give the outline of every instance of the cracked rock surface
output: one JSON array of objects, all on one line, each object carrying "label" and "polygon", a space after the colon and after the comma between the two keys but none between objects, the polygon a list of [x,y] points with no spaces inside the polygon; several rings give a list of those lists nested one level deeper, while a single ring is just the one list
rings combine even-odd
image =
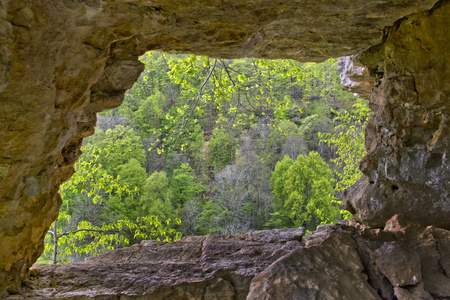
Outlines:
[{"label": "cracked rock surface", "polygon": [[367,154],[359,165],[365,176],[345,193],[343,202],[357,220],[373,227],[380,227],[395,214],[401,213],[418,223],[446,228],[450,228],[450,162],[449,158],[450,140],[450,73],[449,65],[450,59],[450,36],[448,32],[450,25],[450,1],[443,1],[431,10],[410,16],[386,30],[384,42],[361,54],[359,61],[366,65],[375,79],[375,85],[370,96],[370,107],[374,113],[367,125],[365,134]]},{"label": "cracked rock surface", "polygon": [[245,234],[230,235],[219,235],[184,237],[179,241],[171,243],[152,241],[144,241],[131,247],[117,250],[97,258],[91,258],[86,262],[59,266],[36,264],[32,270],[38,277],[32,277],[28,286],[32,288],[28,293],[24,290],[23,295],[28,299],[76,299],[80,296],[87,297],[105,297],[101,299],[115,299],[119,295],[131,299],[246,299],[251,279],[279,258],[300,246],[300,242],[305,230],[300,229],[289,229],[253,232]]},{"label": "cracked rock surface", "polygon": [[426,227],[409,222],[404,216],[396,215],[387,224],[383,231],[353,223],[320,226],[318,230],[302,238],[304,229],[288,229],[265,231],[227,236],[186,237],[177,242],[169,243],[146,241],[128,248],[120,249],[100,257],[90,259],[85,262],[58,266],[39,264],[34,265],[30,279],[22,290],[22,296],[26,299],[131,299],[249,299],[396,299],[400,300],[421,299],[444,299],[450,297],[450,231],[430,226]]}]

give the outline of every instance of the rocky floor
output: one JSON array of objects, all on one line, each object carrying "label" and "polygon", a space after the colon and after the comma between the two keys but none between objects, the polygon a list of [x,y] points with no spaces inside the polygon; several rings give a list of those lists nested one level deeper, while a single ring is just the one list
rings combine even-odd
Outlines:
[{"label": "rocky floor", "polygon": [[388,222],[383,230],[370,228],[351,223],[321,226],[318,230],[305,236],[303,228],[262,231],[228,236],[224,235],[214,235],[203,237],[186,237],[177,242],[169,243],[146,241],[128,248],[120,249],[82,263],[55,266],[36,263],[31,270],[30,280],[22,287],[21,295],[10,296],[11,299],[210,299],[403,299],[450,299],[450,231],[431,226],[427,227],[410,223],[402,216],[397,215]]}]

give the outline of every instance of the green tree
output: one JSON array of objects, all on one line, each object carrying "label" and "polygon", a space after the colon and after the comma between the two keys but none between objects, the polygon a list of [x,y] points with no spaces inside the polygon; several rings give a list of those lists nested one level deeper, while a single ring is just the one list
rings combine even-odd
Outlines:
[{"label": "green tree", "polygon": [[167,102],[165,97],[163,93],[157,90],[155,92],[143,100],[139,101],[138,108],[132,115],[133,118],[136,122],[140,133],[142,137],[147,137],[156,132],[160,127],[165,116],[164,112],[167,106]]},{"label": "green tree", "polygon": [[284,158],[276,164],[275,168],[271,175],[270,182],[271,190],[274,196],[273,201],[273,208],[274,212],[271,214],[272,216],[271,220],[266,224],[267,227],[274,228],[292,227],[294,225],[288,213],[285,209],[285,204],[288,197],[288,194],[285,187],[286,181],[287,181],[288,171],[295,162],[288,156],[284,156]]},{"label": "green tree", "polygon": [[94,223],[102,221],[97,213],[100,205],[107,199],[113,195],[120,198],[125,195],[129,195],[133,192],[128,185],[120,180],[118,176],[113,176],[105,170],[104,165],[100,163],[100,159],[101,155],[108,155],[108,150],[92,146],[86,146],[82,148],[83,153],[75,165],[75,174],[67,181],[60,186],[60,193],[63,199],[62,211],[69,215],[75,215],[84,219]]},{"label": "green tree", "polygon": [[[111,223],[104,223],[99,226],[95,226],[86,221],[77,222],[77,224],[71,224],[71,216],[63,213],[62,212],[47,233],[51,238],[46,240],[44,256],[39,260],[45,262],[46,254],[52,253],[52,263],[57,264],[62,261],[63,263],[70,262],[70,257],[86,255],[89,256],[97,256],[116,248],[126,246],[130,244],[130,236],[135,240],[154,239],[167,241],[175,241],[181,239],[181,234],[173,229],[168,227],[169,221],[162,223],[155,216],[148,216],[139,218],[135,221],[125,220],[121,220]],[[179,224],[180,220],[175,220]]]},{"label": "green tree", "polygon": [[126,219],[134,219],[147,215],[141,208],[140,203],[141,191],[147,176],[146,171],[136,159],[132,158],[126,163],[118,167],[117,172],[121,182],[127,185],[133,192],[132,194],[126,194],[119,197],[118,195],[112,195],[104,201],[104,207],[105,215],[107,215],[109,220]]},{"label": "green tree", "polygon": [[[70,180],[61,185],[60,191],[63,201],[62,210],[59,217],[53,224],[47,235],[52,237],[46,241],[46,253],[52,252],[52,262],[56,264],[58,260],[58,255],[62,255],[64,261],[68,261],[70,257],[85,255],[98,255],[106,251],[129,244],[130,238],[134,241],[150,238],[171,240],[180,238],[180,234],[168,226],[170,220],[166,221],[164,226],[155,216],[142,216],[133,221],[127,218],[117,219],[107,222],[102,222],[102,218],[92,216],[99,212],[110,199],[116,197],[131,196],[139,190],[139,181],[145,179],[145,172],[137,160],[132,159],[126,164],[119,167],[124,178],[114,177],[107,172],[99,161],[99,156],[108,151],[91,146],[81,148],[84,152],[75,166],[75,173]],[[79,199],[92,204],[85,212],[78,211],[79,206],[75,205]],[[71,214],[77,215],[72,219]],[[134,185],[134,190],[129,188]]]},{"label": "green tree", "polygon": [[330,161],[337,166],[335,173],[339,179],[336,185],[336,191],[340,192],[353,185],[362,175],[359,169],[359,163],[366,153],[364,131],[366,123],[371,113],[366,101],[360,99],[353,106],[353,112],[346,111],[340,112],[332,110],[336,115],[334,121],[338,124],[331,133],[324,134],[318,133],[322,143],[326,143],[336,151],[336,157]]},{"label": "green tree", "polygon": [[172,198],[173,196],[172,204],[179,210],[186,202],[194,197],[204,190],[203,186],[197,183],[193,174],[193,169],[189,166],[190,165],[186,163],[182,164],[180,168],[174,170],[170,183],[170,188],[172,192]]},{"label": "green tree", "polygon": [[[338,194],[353,185],[357,180],[361,178],[362,174],[359,168],[359,163],[366,154],[365,143],[364,129],[371,112],[366,101],[358,99],[356,104],[354,104],[352,112],[346,110],[342,112],[333,111],[336,115],[334,121],[339,124],[332,132],[324,134],[319,132],[318,136],[321,142],[326,144],[336,151],[336,157],[330,160],[336,167],[334,172],[338,179],[336,184],[335,189]],[[351,218],[351,214],[347,211],[341,209],[341,213],[345,219]],[[340,205],[342,201],[335,201]]]},{"label": "green tree", "polygon": [[340,217],[338,208],[333,203],[334,199],[333,178],[332,173],[327,164],[325,163],[317,152],[312,151],[307,155],[299,155],[296,160],[286,172],[286,179],[284,187],[287,198],[284,204],[285,211],[296,226],[303,226],[313,231],[317,225],[338,221]]},{"label": "green tree", "polygon": [[127,127],[120,125],[118,125],[113,128],[105,131],[99,130],[95,133],[97,134],[86,140],[89,144],[93,144],[100,148],[109,150],[99,155],[99,161],[108,172],[110,175],[117,176],[121,165],[125,164],[132,159],[135,159],[139,162],[143,162],[145,158],[145,151],[140,137],[131,127]]},{"label": "green tree", "polygon": [[173,195],[169,183],[170,185],[169,179],[165,171],[161,171],[152,173],[146,180],[143,188],[141,200],[142,206],[142,211],[146,212],[146,214],[158,216],[161,219],[176,219],[177,211],[172,204]]},{"label": "green tree", "polygon": [[235,144],[232,138],[223,130],[216,129],[214,136],[210,141],[209,145],[210,165],[214,167],[216,173],[218,172],[233,161],[235,154]]}]

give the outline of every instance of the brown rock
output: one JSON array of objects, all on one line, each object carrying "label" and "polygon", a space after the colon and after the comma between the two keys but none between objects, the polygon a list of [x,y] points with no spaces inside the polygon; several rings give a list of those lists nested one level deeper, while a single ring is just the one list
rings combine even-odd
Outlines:
[{"label": "brown rock", "polygon": [[[449,247],[450,243],[450,232],[432,227],[427,227],[419,237],[420,239],[412,245],[420,256],[422,276],[423,277],[424,289],[430,293],[434,298],[441,299],[450,298],[450,278],[447,271],[449,269],[444,269],[444,265],[448,266],[448,255],[450,251]],[[442,262],[447,262],[443,264]]]},{"label": "brown rock", "polygon": [[361,54],[360,61],[367,66],[377,80],[370,98],[370,106],[374,113],[366,128],[366,146],[368,153],[361,163],[361,169],[365,175],[358,184],[349,189],[342,200],[357,220],[373,227],[381,227],[395,214],[403,214],[415,223],[450,228],[450,175],[448,149],[450,149],[449,118],[450,73],[448,63],[450,56],[449,48],[450,6],[449,1],[441,1],[433,10],[411,15],[386,30],[384,42]]},{"label": "brown rock", "polygon": [[364,268],[357,250],[358,244],[346,233],[334,233],[316,246],[297,250],[280,259],[253,279],[250,288],[248,300],[280,299],[381,299],[374,288],[369,285],[367,275],[363,273]]},{"label": "brown rock", "polygon": [[31,289],[21,291],[28,299],[70,299],[83,296],[113,298],[117,295],[123,295],[130,299],[246,299],[251,279],[279,258],[300,246],[301,233],[305,229],[285,229],[283,230],[261,231],[245,234],[231,235],[215,235],[204,237],[186,237],[177,242],[169,243],[153,241],[146,241],[128,248],[120,249],[99,257],[91,258],[85,262],[58,266],[36,264],[32,267],[37,276],[29,281],[28,285]]},{"label": "brown rock", "polygon": [[378,257],[376,264],[383,275],[385,275],[394,287],[400,287],[414,285],[420,282],[421,278],[420,261],[419,255],[415,251],[395,242],[390,242],[385,244],[376,251]]},{"label": "brown rock", "polygon": [[[128,248],[120,249],[100,257],[91,258],[83,263],[56,266],[41,264],[34,264],[33,272],[36,276],[31,277],[21,292],[26,299],[84,299],[89,296],[98,299],[182,299],[395,299],[445,299],[450,297],[449,283],[446,271],[450,249],[450,231],[433,227],[425,228],[409,222],[407,226],[395,232],[341,225],[324,225],[299,241],[298,229],[263,231],[246,234],[199,237],[186,237],[177,242],[169,243],[146,241]],[[406,222],[400,215],[389,223]]]},{"label": "brown rock", "polygon": [[406,288],[396,287],[394,288],[395,294],[398,300],[432,300],[434,299],[429,293],[425,291],[423,287],[423,283],[418,284],[418,285]]},{"label": "brown rock", "polygon": [[447,277],[450,273],[450,239],[446,238],[448,239],[440,239],[437,245],[437,251],[439,252],[440,256],[439,265],[442,273],[447,274]]},{"label": "brown rock", "polygon": [[[372,296],[376,299],[413,299],[447,299],[450,295],[448,290],[449,283],[445,277],[445,270],[438,271],[443,261],[447,261],[448,241],[449,231],[432,227],[426,228],[408,221],[402,216],[396,216],[389,222],[391,229],[395,226],[396,231],[384,231],[377,229],[332,225],[324,226],[303,238],[304,248],[300,248],[278,260],[253,279],[248,299],[365,299]],[[436,253],[442,244],[441,255]],[[347,284],[357,286],[346,289]]]},{"label": "brown rock", "polygon": [[367,146],[369,153],[362,165],[367,183],[357,194],[359,198],[349,198],[347,202],[360,222],[380,227],[394,214],[403,213],[414,222],[449,227],[448,168],[449,131],[448,102],[448,5],[448,0],[374,1],[359,0],[317,1],[298,0],[223,1],[109,0],[30,0],[24,1],[0,0],[0,295],[17,292],[21,281],[27,278],[27,270],[43,251],[43,242],[46,231],[57,216],[61,201],[57,193],[60,183],[71,177],[83,138],[92,134],[96,119],[96,112],[119,105],[125,92],[134,82],[142,69],[137,57],[149,50],[203,54],[224,58],[241,57],[293,58],[303,61],[320,61],[328,58],[354,54],[370,48],[360,59],[369,69],[377,81],[371,97],[371,106],[375,113],[367,129]]},{"label": "brown rock", "polygon": [[385,231],[394,232],[400,232],[404,234],[405,234],[408,229],[408,226],[410,226],[413,224],[406,216],[399,214],[397,214],[387,221],[385,226],[384,229]]}]

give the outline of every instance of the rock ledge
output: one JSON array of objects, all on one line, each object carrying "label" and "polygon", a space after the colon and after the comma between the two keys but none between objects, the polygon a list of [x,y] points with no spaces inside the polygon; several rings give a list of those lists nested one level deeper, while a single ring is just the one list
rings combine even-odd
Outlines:
[{"label": "rock ledge", "polygon": [[408,222],[403,216],[395,215],[387,224],[384,230],[372,228],[353,223],[320,226],[318,230],[302,238],[305,229],[287,229],[255,232],[235,235],[214,235],[203,237],[186,237],[177,242],[169,243],[146,241],[128,248],[120,249],[100,257],[90,259],[85,262],[58,266],[35,264],[31,270],[32,275],[22,290],[22,296],[26,299],[236,299],[390,299],[441,299],[450,297],[450,235],[450,231],[431,226],[426,227]]}]

